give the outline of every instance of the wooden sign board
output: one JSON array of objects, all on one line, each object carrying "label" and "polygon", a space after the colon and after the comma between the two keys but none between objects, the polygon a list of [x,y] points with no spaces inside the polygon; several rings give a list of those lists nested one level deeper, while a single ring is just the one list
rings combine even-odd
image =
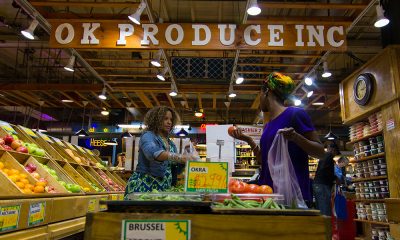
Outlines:
[{"label": "wooden sign board", "polygon": [[101,21],[90,21],[57,19],[51,20],[52,30],[49,43],[51,48],[89,48],[97,49],[102,48],[145,49],[185,49],[208,50],[234,50],[238,49],[261,50],[309,50],[318,51],[323,50],[346,51],[346,31],[345,26],[336,23],[320,25],[288,24],[245,24],[241,25],[233,24],[192,24],[188,23],[176,24],[169,23],[136,25],[128,21],[113,20]]},{"label": "wooden sign board", "polygon": [[185,189],[186,192],[199,192],[222,193],[227,193],[228,189],[228,162],[193,162],[191,161],[187,163]]},{"label": "wooden sign board", "polygon": [[122,229],[121,238],[122,240],[133,239],[153,239],[176,240],[190,240],[190,220],[150,220],[122,220]]}]

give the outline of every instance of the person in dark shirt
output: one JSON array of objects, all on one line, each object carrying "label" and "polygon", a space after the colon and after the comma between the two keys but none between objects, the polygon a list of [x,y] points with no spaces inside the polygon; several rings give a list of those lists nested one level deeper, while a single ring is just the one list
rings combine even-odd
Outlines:
[{"label": "person in dark shirt", "polygon": [[331,143],[327,145],[327,151],[322,159],[320,159],[314,179],[313,190],[316,202],[316,208],[320,210],[322,215],[331,216],[331,197],[332,187],[334,183],[335,179],[334,168],[335,164],[334,157],[340,154],[338,147],[335,143]]}]

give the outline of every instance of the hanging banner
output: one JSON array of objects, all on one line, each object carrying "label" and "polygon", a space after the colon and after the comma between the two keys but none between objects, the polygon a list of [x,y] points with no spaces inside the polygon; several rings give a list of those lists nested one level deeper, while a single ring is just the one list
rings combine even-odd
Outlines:
[{"label": "hanging banner", "polygon": [[57,19],[51,20],[52,30],[49,43],[51,48],[90,48],[97,49],[101,48],[154,49],[160,48],[167,49],[225,50],[247,49],[262,50],[323,50],[346,51],[346,26],[334,23],[314,25],[306,24],[245,24],[241,25],[233,24],[195,24],[185,23],[181,24],[165,23],[136,25],[128,21],[115,20],[99,21],[90,21]]}]

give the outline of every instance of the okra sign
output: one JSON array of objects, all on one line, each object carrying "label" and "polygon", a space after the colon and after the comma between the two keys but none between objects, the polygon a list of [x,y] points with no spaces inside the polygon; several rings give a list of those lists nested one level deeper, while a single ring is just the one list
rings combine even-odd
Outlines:
[{"label": "okra sign", "polygon": [[145,48],[154,49],[158,48],[169,49],[187,49],[208,50],[212,49],[225,50],[245,49],[266,50],[323,50],[346,51],[346,43],[345,26],[338,24],[311,25],[297,24],[254,24],[248,25],[226,24],[175,24],[171,23],[134,25],[127,21],[114,20],[94,21],[70,20],[58,20],[50,20],[52,30],[50,41],[50,48],[119,48],[136,49]]},{"label": "okra sign", "polygon": [[227,193],[228,187],[228,162],[188,162],[186,172],[185,190],[188,192],[200,192],[223,193]]}]

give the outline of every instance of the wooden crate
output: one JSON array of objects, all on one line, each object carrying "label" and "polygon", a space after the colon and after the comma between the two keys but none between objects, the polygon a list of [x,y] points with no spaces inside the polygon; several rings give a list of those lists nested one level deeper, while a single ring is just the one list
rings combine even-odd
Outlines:
[{"label": "wooden crate", "polygon": [[110,171],[113,176],[124,186],[126,186],[127,182],[122,179],[118,174],[116,171]]},{"label": "wooden crate", "polygon": [[106,170],[104,171],[103,169],[103,171],[114,183],[119,185],[120,187],[124,188],[125,186],[125,184],[123,184],[120,182],[119,181],[110,171]]},{"label": "wooden crate", "polygon": [[[80,152],[70,143],[66,141],[61,140],[61,141],[66,147],[65,146],[64,150],[74,161],[75,162],[81,165],[89,166],[89,162],[86,159],[86,157],[82,156]],[[80,159],[81,161],[81,163],[78,162],[73,158],[76,157]],[[73,155],[75,156],[71,156],[71,152]]]},{"label": "wooden crate", "polygon": [[[0,162],[4,162],[5,168],[12,168],[17,170],[21,173],[27,174],[27,178],[30,184],[35,185],[37,181],[36,179],[31,176],[29,172],[27,172],[23,166],[8,152],[6,151],[0,150],[1,157],[0,158]],[[1,195],[23,194],[22,190],[13,182],[6,176],[4,172],[0,171],[2,176],[3,176],[1,184],[2,185],[4,184],[4,188],[2,187],[2,191],[0,194]]]},{"label": "wooden crate", "polygon": [[54,142],[46,135],[46,139],[42,136],[44,136],[44,134],[36,132],[37,136],[36,140],[35,138],[37,144],[45,150],[50,156],[53,160],[56,160],[67,161],[53,146]]},{"label": "wooden crate", "polygon": [[[79,166],[79,165],[75,167],[76,171],[80,174],[89,182],[95,185],[103,191],[106,191],[106,189],[99,183],[97,179],[90,174],[90,173],[85,169],[89,167]],[[72,166],[74,167],[73,164]]]},{"label": "wooden crate", "polygon": [[[38,141],[36,141],[38,137],[32,130],[32,133],[36,136],[34,137],[31,136],[25,132],[22,126],[18,126],[12,125],[15,131],[17,132],[17,136],[24,142],[31,143],[36,145],[44,150],[45,150],[46,155],[42,157],[47,157],[47,158],[51,157],[49,153],[36,142]],[[31,156],[35,156],[37,155],[33,155]]]},{"label": "wooden crate", "polygon": [[[96,192],[93,188],[84,177],[83,177],[76,171],[74,167],[70,166],[72,165],[66,162],[62,162],[60,163],[59,163],[68,175],[76,181],[81,187],[90,189],[89,190],[89,192]],[[83,193],[83,188],[82,191]]]},{"label": "wooden crate", "polygon": [[[50,144],[63,158],[66,162],[75,163],[77,162],[65,151],[66,146],[65,146],[60,139],[58,143],[58,141],[54,140],[55,141],[51,144]],[[61,143],[62,145],[62,146],[60,145]],[[54,137],[53,139],[55,139]]]},{"label": "wooden crate", "polygon": [[94,170],[96,169],[89,167],[85,170],[89,171],[87,172],[92,175],[106,190],[107,191],[115,191],[115,189],[109,185],[107,181],[100,176],[96,171],[96,170],[100,170],[98,169]]}]

